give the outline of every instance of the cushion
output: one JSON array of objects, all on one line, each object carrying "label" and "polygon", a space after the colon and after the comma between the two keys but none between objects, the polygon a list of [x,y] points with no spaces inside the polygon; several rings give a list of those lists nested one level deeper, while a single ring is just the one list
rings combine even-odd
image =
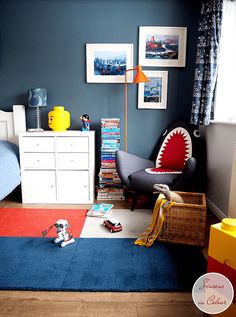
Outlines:
[{"label": "cushion", "polygon": [[177,127],[167,133],[164,139],[157,157],[156,162],[156,167],[163,167],[172,169],[177,170],[183,170],[185,163],[192,155],[192,145],[191,138],[187,130],[181,127]]}]

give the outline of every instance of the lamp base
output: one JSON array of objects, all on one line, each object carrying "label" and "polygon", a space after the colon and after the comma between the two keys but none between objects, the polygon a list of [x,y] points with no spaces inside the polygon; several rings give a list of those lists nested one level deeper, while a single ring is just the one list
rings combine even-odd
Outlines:
[{"label": "lamp base", "polygon": [[45,130],[41,128],[33,128],[31,129],[27,129],[28,132],[41,132]]}]

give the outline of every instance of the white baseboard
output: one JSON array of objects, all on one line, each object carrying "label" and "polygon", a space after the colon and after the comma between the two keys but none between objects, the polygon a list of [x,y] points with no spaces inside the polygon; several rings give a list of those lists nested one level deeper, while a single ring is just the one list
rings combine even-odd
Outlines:
[{"label": "white baseboard", "polygon": [[227,218],[227,215],[224,214],[210,199],[206,198],[207,205],[210,210],[215,214],[215,216],[221,220],[224,218]]}]

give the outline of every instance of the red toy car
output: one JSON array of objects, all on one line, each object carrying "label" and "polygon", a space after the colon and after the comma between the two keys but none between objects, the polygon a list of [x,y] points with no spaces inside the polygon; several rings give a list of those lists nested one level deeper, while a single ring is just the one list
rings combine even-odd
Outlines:
[{"label": "red toy car", "polygon": [[122,226],[120,222],[116,219],[114,218],[110,218],[112,219],[108,219],[104,221],[103,225],[109,229],[110,229],[111,232],[114,233],[112,232],[117,232],[122,230]]}]

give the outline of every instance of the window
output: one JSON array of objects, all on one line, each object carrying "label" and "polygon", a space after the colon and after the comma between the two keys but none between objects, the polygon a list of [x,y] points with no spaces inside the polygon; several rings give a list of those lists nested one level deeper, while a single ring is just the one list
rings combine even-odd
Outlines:
[{"label": "window", "polygon": [[236,123],[236,79],[235,81],[236,73],[236,0],[224,0],[223,5],[223,9],[222,30],[220,44],[220,50],[218,74],[216,91],[215,100],[215,121],[228,122],[232,122]]}]

